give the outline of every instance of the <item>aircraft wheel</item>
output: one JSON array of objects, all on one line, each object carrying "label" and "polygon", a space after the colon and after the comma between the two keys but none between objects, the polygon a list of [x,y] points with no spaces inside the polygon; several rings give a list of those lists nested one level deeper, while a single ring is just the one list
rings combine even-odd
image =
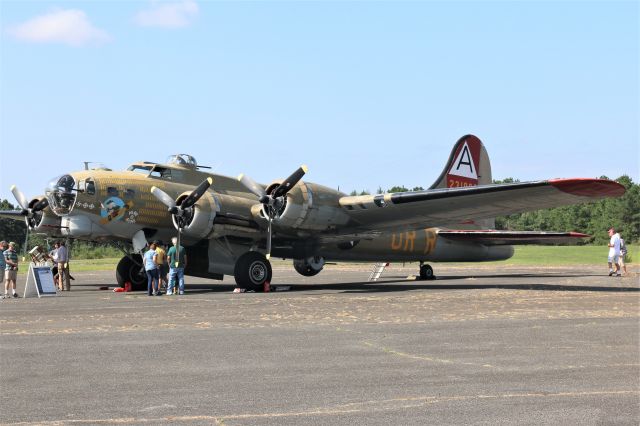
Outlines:
[{"label": "aircraft wheel", "polygon": [[117,283],[120,287],[124,287],[127,281],[131,282],[132,290],[146,290],[147,284],[147,278],[142,266],[142,257],[138,254],[134,254],[130,256],[124,256],[119,262],[116,269],[116,277]]},{"label": "aircraft wheel", "polygon": [[324,259],[322,262],[315,265],[310,264],[307,259],[297,260],[296,258],[293,262],[294,269],[301,275],[309,277],[317,275],[323,268],[324,264]]},{"label": "aircraft wheel", "polygon": [[420,267],[420,279],[423,280],[433,280],[436,278],[434,274],[433,269],[430,265],[425,264]]},{"label": "aircraft wheel", "polygon": [[272,275],[272,269],[270,263],[263,254],[254,251],[243,254],[237,261],[234,270],[234,277],[237,284],[240,288],[244,288],[248,290],[261,291],[264,287],[265,281],[271,281]]}]

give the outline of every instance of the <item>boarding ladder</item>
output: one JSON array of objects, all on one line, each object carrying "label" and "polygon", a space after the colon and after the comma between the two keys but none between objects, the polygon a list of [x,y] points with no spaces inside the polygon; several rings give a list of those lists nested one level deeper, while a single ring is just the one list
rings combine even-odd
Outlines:
[{"label": "boarding ladder", "polygon": [[369,282],[378,280],[384,271],[387,266],[389,266],[388,262],[384,263],[378,263],[374,264],[374,266],[370,275],[368,279]]}]

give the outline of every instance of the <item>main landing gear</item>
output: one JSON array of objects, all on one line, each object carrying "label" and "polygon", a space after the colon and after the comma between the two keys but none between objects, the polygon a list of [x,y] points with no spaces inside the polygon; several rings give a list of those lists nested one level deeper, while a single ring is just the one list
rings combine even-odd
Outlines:
[{"label": "main landing gear", "polygon": [[435,280],[436,278],[434,274],[433,268],[429,265],[422,262],[420,262],[420,279],[423,280]]},{"label": "main landing gear", "polygon": [[147,286],[147,279],[142,262],[142,256],[139,254],[131,254],[123,257],[119,262],[116,269],[116,275],[117,283],[120,287],[124,287],[126,282],[130,282],[131,284],[132,290],[146,290]]},{"label": "main landing gear", "polygon": [[249,290],[259,291],[263,290],[265,282],[271,281],[272,275],[272,269],[270,263],[262,253],[251,251],[240,256],[236,262],[234,270],[234,277],[236,282],[239,287]]}]

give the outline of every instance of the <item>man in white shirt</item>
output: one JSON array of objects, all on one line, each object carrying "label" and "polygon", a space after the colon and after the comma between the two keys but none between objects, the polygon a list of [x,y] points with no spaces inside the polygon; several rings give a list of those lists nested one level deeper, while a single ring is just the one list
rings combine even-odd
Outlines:
[{"label": "man in white shirt", "polygon": [[609,229],[608,234],[610,237],[610,241],[608,245],[609,249],[608,261],[609,271],[609,276],[614,276],[614,270],[612,265],[615,265],[615,276],[621,276],[620,271],[619,263],[620,249],[620,234],[616,233],[613,227]]}]

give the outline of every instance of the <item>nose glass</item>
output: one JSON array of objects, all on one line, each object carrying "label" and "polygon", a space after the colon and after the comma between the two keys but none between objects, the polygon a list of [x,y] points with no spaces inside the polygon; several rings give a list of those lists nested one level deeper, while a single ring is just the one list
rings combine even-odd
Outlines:
[{"label": "nose glass", "polygon": [[64,175],[53,179],[52,179],[46,189],[45,194],[49,202],[49,206],[54,213],[60,216],[68,214],[72,211],[76,199],[77,193],[74,187],[76,182],[71,175]]}]

